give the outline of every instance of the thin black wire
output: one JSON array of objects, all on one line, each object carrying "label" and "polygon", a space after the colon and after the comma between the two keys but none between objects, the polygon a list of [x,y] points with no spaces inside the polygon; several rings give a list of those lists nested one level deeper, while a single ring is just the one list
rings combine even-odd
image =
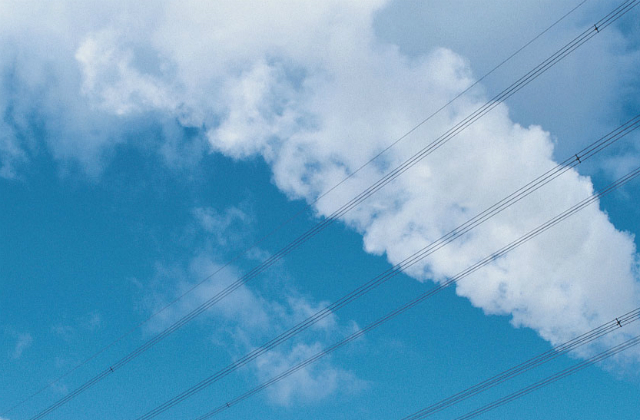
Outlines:
[{"label": "thin black wire", "polygon": [[550,384],[566,377],[628,349],[635,346],[640,343],[640,334],[620,344],[598,354],[584,361],[574,365],[557,373],[509,395],[484,406],[467,414],[457,418],[456,420],[465,420],[473,418],[513,401]]},{"label": "thin black wire", "polygon": [[500,94],[495,97],[412,157],[337,210],[331,215],[258,265],[172,325],[94,377],[30,419],[37,420],[45,416],[120,368],[204,312],[224,298],[273,265],[285,256],[326,228],[345,214],[402,174],[494,108],[552,67],[568,55],[625,14],[637,5],[637,0],[627,0],[598,22],[599,31],[588,29],[533,70],[528,73]]},{"label": "thin black wire", "polygon": [[456,96],[420,122],[410,130],[397,139],[365,163],[346,175],[343,179],[320,195],[297,212],[242,251],[216,270],[204,278],[148,317],[80,363],[43,387],[0,414],[4,416],[41,393],[85,365],[110,348],[121,341],[142,326],[172,306],[197,288],[242,257],[249,251],[262,243],[305,212],[327,195],[357,174],[415,131],[484,80],[562,21],[587,2],[587,0],[583,0],[569,11],[505,59]]},{"label": "thin black wire", "polygon": [[399,274],[405,271],[409,264],[414,264],[508,208],[554,179],[608,147],[640,126],[640,114],[581,150],[552,169],[527,184],[443,236],[357,288],[266,343],[172,398],[136,419],[137,420],[148,420],[164,412],[197,393],[279,345],[372,290]]},{"label": "thin black wire", "polygon": [[592,195],[524,235],[518,239],[487,257],[464,270],[453,277],[375,321],[358,331],[292,367],[245,393],[233,399],[196,419],[201,420],[207,419],[231,407],[270,386],[280,381],[349,343],[357,339],[369,331],[406,311],[492,262],[549,229],[593,203],[603,196],[624,185],[640,175],[640,166],[611,184],[601,191]]},{"label": "thin black wire", "polygon": [[551,349],[494,376],[429,406],[401,419],[402,420],[416,420],[428,417],[434,414],[461,402],[530,370],[593,341],[609,333],[640,319],[640,308],[635,309],[613,320],[575,338]]}]

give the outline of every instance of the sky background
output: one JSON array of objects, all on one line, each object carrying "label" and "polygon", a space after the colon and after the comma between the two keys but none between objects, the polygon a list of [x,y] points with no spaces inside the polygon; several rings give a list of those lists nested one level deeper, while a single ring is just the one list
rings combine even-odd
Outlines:
[{"label": "sky background", "polygon": [[[130,2],[0,2],[0,414],[62,375],[210,275],[311,202],[311,208],[163,312],[42,393],[0,418],[7,420],[27,420],[114,363],[313,226],[476,109],[617,6],[619,2],[589,0],[533,44],[347,182],[316,203],[315,199],[469,86],[579,3],[575,1],[329,1],[319,2],[163,2],[152,6]],[[640,112],[640,8],[634,10],[307,243],[156,346],[45,418],[55,419],[135,419],[397,263]],[[227,418],[275,418],[399,419],[640,306],[640,285],[636,234],[639,230],[638,182],[629,184],[527,244],[305,370],[220,414]],[[370,293],[158,418],[194,419],[362,327],[483,258],[640,165],[639,135],[635,133]],[[635,419],[640,408],[640,350],[634,349],[601,366],[593,367],[486,415],[494,418]],[[454,418],[640,332],[632,324],[571,356],[560,359],[433,417]]]}]

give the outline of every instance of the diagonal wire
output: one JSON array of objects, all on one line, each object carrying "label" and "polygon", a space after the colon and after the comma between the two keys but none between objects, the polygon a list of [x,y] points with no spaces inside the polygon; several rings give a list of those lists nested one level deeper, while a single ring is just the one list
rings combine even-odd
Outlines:
[{"label": "diagonal wire", "polygon": [[620,344],[598,354],[582,362],[576,364],[544,379],[509,395],[484,406],[458,418],[455,420],[465,420],[473,418],[513,401],[522,397],[530,393],[577,372],[635,346],[640,343],[640,334]]},{"label": "diagonal wire", "polygon": [[545,72],[604,29],[628,12],[637,5],[638,0],[627,0],[595,24],[600,30],[587,30],[509,87],[434,141],[337,210],[331,215],[316,225],[287,245],[185,316],[88,381],[34,416],[29,420],[38,420],[58,408],[140,355],[196,317],[276,263],[302,244],[313,237],[358,205],[402,174],[410,168],[447,142],[487,113]]},{"label": "diagonal wire", "polygon": [[524,235],[518,239],[464,270],[451,278],[366,326],[332,345],[239,396],[197,418],[196,420],[205,420],[228,409],[253,395],[286,378],[296,372],[310,365],[360,337],[369,331],[412,308],[422,302],[499,258],[561,222],[598,200],[603,196],[626,184],[640,175],[640,166],[626,175],[620,178],[599,192],[595,193]]},{"label": "diagonal wire", "polygon": [[553,28],[587,2],[587,0],[582,1],[521,47],[441,107],[424,119],[369,160],[347,175],[339,182],[321,194],[314,200],[277,226],[255,242],[232,258],[226,263],[146,318],[81,362],[65,373],[6,410],[0,414],[4,416],[25,403],[68,376],[100,355],[127,337],[142,326],[171,307],[186,296],[242,257],[248,252],[258,246],[308,210],[323,198],[383,155],[388,151],[469,91]]},{"label": "diagonal wire", "polygon": [[608,147],[640,126],[640,115],[638,115],[559,164],[554,168],[546,172],[464,223],[395,265],[289,329],[220,370],[136,419],[139,420],[148,420],[171,408],[216,382],[265,353],[269,351],[353,301],[386,282],[402,272],[411,265],[416,263],[461,236],[488,220],[566,172]]},{"label": "diagonal wire", "polygon": [[611,332],[640,319],[640,307],[618,317],[592,330],[536,356],[518,365],[455,394],[401,419],[402,420],[416,420],[428,417],[432,415],[489,389],[515,377],[530,370],[593,341]]}]

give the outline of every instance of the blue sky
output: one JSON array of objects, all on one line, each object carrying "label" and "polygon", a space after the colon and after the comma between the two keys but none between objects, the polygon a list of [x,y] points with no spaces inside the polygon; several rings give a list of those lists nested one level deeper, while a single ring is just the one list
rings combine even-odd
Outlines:
[{"label": "blue sky", "polygon": [[[514,59],[322,200],[315,199],[456,95],[580,2],[547,1],[435,2],[373,0],[360,2],[167,2],[153,8],[128,2],[52,4],[8,1],[0,3],[0,372],[0,414],[126,333],[132,333],[1,419],[30,419],[151,338],[313,226],[619,5],[614,1],[588,1]],[[638,68],[640,64],[638,10],[633,10],[556,66],[328,228],[174,334],[46,417],[54,419],[135,419],[397,263],[640,112]],[[635,234],[640,231],[636,184],[632,183],[548,232],[311,367],[222,413],[219,417],[399,419],[639,306],[640,286]],[[640,164],[637,132],[632,134],[452,244],[267,354],[157,418],[194,419],[348,335],[502,247]],[[604,365],[591,368],[486,415],[501,418],[635,419],[640,405],[640,350],[635,349]],[[451,419],[555,372],[639,332],[637,324],[434,417]],[[310,203],[311,208],[240,258],[233,258]],[[133,328],[233,259],[232,263],[159,315]]]}]

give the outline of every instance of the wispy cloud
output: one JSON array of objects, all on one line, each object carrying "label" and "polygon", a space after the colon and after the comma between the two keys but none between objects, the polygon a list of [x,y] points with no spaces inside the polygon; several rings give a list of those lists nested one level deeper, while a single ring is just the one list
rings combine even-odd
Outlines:
[{"label": "wispy cloud", "polygon": [[[212,341],[220,345],[233,359],[241,356],[325,306],[327,302],[312,302],[296,294],[294,290],[284,290],[279,293],[285,297],[279,300],[268,299],[249,287],[243,286],[210,309],[200,323],[206,327],[211,325]],[[346,390],[357,390],[362,384],[355,375],[327,361],[319,365],[303,370],[275,387],[269,394],[274,403],[288,405],[296,402],[318,400],[332,394],[339,386]],[[257,379],[261,380],[292,365],[331,343],[335,334],[352,329],[352,325],[340,326],[336,315],[331,315],[313,327],[315,334],[312,339],[305,335],[264,355],[251,364]],[[240,274],[236,269],[231,268],[216,276],[185,297],[177,304],[166,310],[148,327],[151,334],[166,327],[219,292]],[[155,309],[164,306],[165,302],[191,288],[195,282],[216,271],[221,266],[205,254],[192,258],[187,273],[175,268],[159,272],[165,285],[180,278],[171,294],[154,295]],[[170,278],[163,275],[170,274]]]},{"label": "wispy cloud", "polygon": [[[343,395],[361,390],[367,386],[367,382],[358,378],[351,372],[336,367],[329,361],[323,361],[300,370],[283,380],[276,383],[267,389],[269,397],[273,403],[287,406],[299,401],[312,402],[319,401],[335,393],[339,390]],[[320,352],[325,346],[321,343],[317,342],[312,344],[298,344],[292,347],[288,352],[278,351],[271,352],[259,358],[256,363],[257,376],[261,382],[269,380],[286,370]]]},{"label": "wispy cloud", "polygon": [[79,332],[94,332],[100,329],[102,325],[102,316],[97,312],[90,312],[90,313],[72,320],[55,324],[51,328],[51,332],[60,337],[66,340],[71,340]]},{"label": "wispy cloud", "polygon": [[230,207],[221,212],[209,207],[198,207],[192,211],[201,228],[210,234],[214,239],[217,246],[234,248],[243,243],[250,232],[254,219],[250,214],[238,207]]},{"label": "wispy cloud", "polygon": [[103,321],[102,316],[97,312],[92,312],[86,315],[81,321],[81,326],[85,329],[89,331],[94,331],[98,330],[102,327]]},{"label": "wispy cloud", "polygon": [[18,359],[22,357],[24,351],[32,345],[33,341],[31,334],[27,333],[18,334],[16,343],[10,356],[14,359]]},{"label": "wispy cloud", "polygon": [[[201,325],[210,331],[212,341],[233,359],[241,357],[258,346],[325,307],[329,302],[315,302],[299,294],[292,285],[283,285],[279,283],[277,292],[267,297],[248,285],[244,285],[209,309],[200,321]],[[218,273],[173,305],[165,310],[146,327],[151,335],[168,326],[218,293],[242,275],[238,268],[230,266],[221,271],[221,263],[208,253],[203,251],[193,256],[185,266],[178,264],[158,264],[155,284],[162,287],[148,289],[148,299],[150,311],[154,312],[213,273]],[[329,358],[321,364],[302,370],[272,389],[268,395],[274,404],[284,405],[321,400],[334,393],[336,389],[356,391],[365,384],[352,373],[331,362]],[[303,334],[263,355],[248,366],[252,376],[260,381],[291,366],[328,345],[339,335],[355,328],[353,323],[342,324],[336,315],[332,314],[312,326],[313,334]],[[234,235],[246,236],[242,226],[229,221],[252,219],[250,215],[231,207],[221,212],[200,209],[194,212],[194,217],[202,222],[202,229],[207,234],[216,233],[225,238]],[[217,244],[218,240],[215,234],[211,240]]]}]

